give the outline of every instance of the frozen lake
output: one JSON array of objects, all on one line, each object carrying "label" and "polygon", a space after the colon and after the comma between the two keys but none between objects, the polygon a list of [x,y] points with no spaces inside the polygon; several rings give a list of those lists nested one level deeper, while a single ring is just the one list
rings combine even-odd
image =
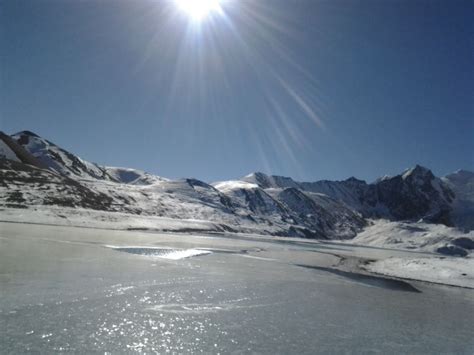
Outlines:
[{"label": "frozen lake", "polygon": [[50,352],[128,352],[135,351],[168,353],[352,353],[474,353],[474,290],[411,282],[386,281],[344,273],[329,272],[325,269],[339,262],[337,255],[377,258],[384,254],[397,256],[400,252],[341,245],[200,236],[176,235],[6,223],[0,223],[0,353]]}]

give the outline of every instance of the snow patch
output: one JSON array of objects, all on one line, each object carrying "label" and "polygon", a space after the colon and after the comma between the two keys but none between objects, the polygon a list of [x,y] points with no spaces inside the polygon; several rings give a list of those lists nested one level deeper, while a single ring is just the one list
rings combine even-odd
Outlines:
[{"label": "snow patch", "polygon": [[463,237],[474,239],[474,231],[465,233],[455,228],[448,227],[440,224],[431,224],[419,222],[418,223],[402,222],[396,222],[384,220],[377,220],[367,227],[352,240],[351,243],[385,248],[400,249],[405,249],[421,251],[434,252],[439,248],[451,243],[455,239]]},{"label": "snow patch", "polygon": [[364,268],[375,273],[409,279],[438,283],[455,286],[474,288],[474,258],[437,258],[431,257],[429,258],[390,258],[374,262],[365,266]]},{"label": "snow patch", "polygon": [[230,181],[226,181],[214,183],[212,185],[218,190],[225,193],[226,192],[231,191],[237,189],[253,189],[258,188],[258,184],[242,181],[236,180],[232,180]]}]

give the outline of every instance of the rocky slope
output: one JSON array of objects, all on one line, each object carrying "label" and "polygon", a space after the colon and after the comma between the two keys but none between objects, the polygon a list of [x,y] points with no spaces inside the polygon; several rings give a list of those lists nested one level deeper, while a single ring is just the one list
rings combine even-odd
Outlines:
[{"label": "rocky slope", "polygon": [[321,193],[341,202],[366,217],[379,218],[385,218],[393,220],[413,220],[423,219],[427,221],[449,225],[454,224],[451,216],[455,195],[449,185],[442,180],[434,176],[430,170],[417,165],[401,174],[393,177],[387,177],[370,184],[352,177],[343,181],[297,182],[291,179],[277,176],[268,176],[262,173],[254,173],[241,179],[246,182],[255,184],[265,189],[270,188],[294,188],[304,192]]},{"label": "rocky slope", "polygon": [[[29,153],[31,157],[37,161],[36,166],[40,165],[44,168],[75,179],[103,180],[124,183],[133,183],[146,184],[167,179],[161,178],[136,169],[111,167],[101,166],[95,163],[86,161],[64,149],[30,131],[22,131],[11,136],[11,139],[19,146]],[[3,138],[8,139],[8,136]],[[29,163],[23,160],[21,161]]]}]

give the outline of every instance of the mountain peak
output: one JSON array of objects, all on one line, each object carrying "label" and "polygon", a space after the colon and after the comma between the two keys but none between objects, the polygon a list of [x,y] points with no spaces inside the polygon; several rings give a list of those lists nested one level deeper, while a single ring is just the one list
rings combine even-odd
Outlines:
[{"label": "mountain peak", "polygon": [[11,136],[15,136],[24,135],[40,138],[41,138],[40,136],[33,132],[28,130],[23,130],[25,131],[21,131],[16,133]]},{"label": "mountain peak", "polygon": [[267,178],[270,176],[264,173],[260,172],[256,171],[258,172],[254,172],[249,174],[244,177],[245,178]]},{"label": "mountain peak", "polygon": [[255,183],[259,182],[257,181],[262,181],[267,180],[271,177],[270,176],[264,173],[260,172],[253,172],[243,177],[241,180],[244,181]]},{"label": "mountain peak", "polygon": [[366,184],[366,181],[356,178],[353,176],[350,177],[345,180],[345,182],[360,184]]},{"label": "mountain peak", "polygon": [[408,169],[401,175],[404,180],[411,177],[430,177],[430,178],[434,177],[434,176],[430,169],[429,169],[417,164],[416,166],[410,169]]},{"label": "mountain peak", "polygon": [[386,175],[380,177],[375,180],[374,183],[377,184],[377,183],[389,180],[393,177],[391,176],[386,174]]},{"label": "mountain peak", "polygon": [[243,181],[256,184],[262,188],[266,189],[267,188],[278,188],[293,187],[297,187],[298,183],[293,180],[292,178],[288,177],[273,175],[267,175],[263,173],[259,172],[254,173],[250,174],[241,179]]},{"label": "mountain peak", "polygon": [[457,170],[453,173],[448,175],[455,175],[467,177],[472,177],[474,176],[474,172],[468,170],[462,169],[458,169],[460,170]]},{"label": "mountain peak", "polygon": [[473,172],[466,170],[462,169],[458,170],[453,173],[449,174],[444,177],[443,178],[444,181],[448,181],[450,184],[459,185],[474,186],[474,172]]}]

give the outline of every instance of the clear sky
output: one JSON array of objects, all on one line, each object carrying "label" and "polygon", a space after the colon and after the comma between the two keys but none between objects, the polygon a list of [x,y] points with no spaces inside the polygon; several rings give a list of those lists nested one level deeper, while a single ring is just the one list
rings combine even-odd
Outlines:
[{"label": "clear sky", "polygon": [[190,17],[172,0],[104,0],[0,0],[0,50],[1,56],[0,129],[9,133],[29,129],[88,160],[107,165],[133,167],[167,177],[194,177],[208,181],[236,178],[257,171],[293,177],[300,180],[342,179],[352,176],[370,180],[385,174],[393,174],[419,163],[442,175],[460,168],[474,170],[474,2],[457,0],[326,0],[222,0],[221,11],[215,11],[199,21]]}]

